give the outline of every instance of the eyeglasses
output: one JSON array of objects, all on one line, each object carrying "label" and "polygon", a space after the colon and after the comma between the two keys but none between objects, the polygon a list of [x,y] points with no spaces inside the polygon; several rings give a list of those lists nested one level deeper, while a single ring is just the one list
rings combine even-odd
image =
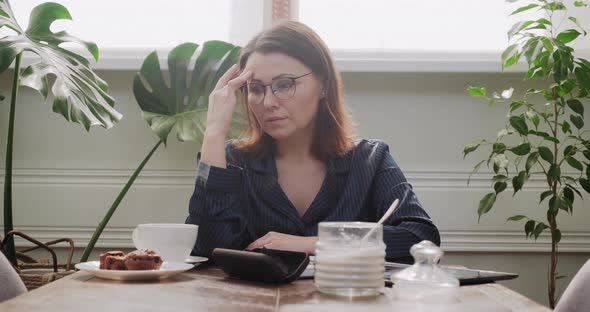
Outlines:
[{"label": "eyeglasses", "polygon": [[273,79],[270,84],[263,84],[255,82],[251,82],[246,84],[244,88],[247,93],[247,102],[251,105],[257,105],[261,104],[264,100],[266,93],[266,87],[270,86],[273,95],[279,99],[285,100],[289,99],[293,97],[296,91],[296,79],[298,79],[311,74],[312,72],[299,76],[295,77],[280,77]]}]

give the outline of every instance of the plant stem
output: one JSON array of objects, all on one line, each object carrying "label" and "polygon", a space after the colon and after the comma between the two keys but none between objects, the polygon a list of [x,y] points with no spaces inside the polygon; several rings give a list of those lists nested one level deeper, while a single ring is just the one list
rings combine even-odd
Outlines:
[{"label": "plant stem", "polygon": [[[555,289],[557,261],[557,242],[553,239],[553,235],[557,229],[556,218],[559,207],[556,212],[552,212],[547,214],[551,234],[551,241],[550,268],[548,286],[548,290],[549,304],[551,309],[554,309],[555,305]],[[557,138],[557,126],[559,117],[558,110],[558,104],[555,102],[554,107],[555,129],[553,129],[553,134],[554,138]],[[554,197],[557,198],[558,194],[557,183],[559,182],[555,179],[552,186],[552,192]],[[558,154],[558,148],[557,143],[554,142],[554,164],[558,164],[557,156]],[[551,210],[551,206],[549,209]]]},{"label": "plant stem", "polygon": [[6,151],[4,188],[4,199],[3,203],[4,207],[4,228],[5,240],[3,244],[4,248],[4,252],[7,258],[13,265],[17,264],[15,244],[13,236],[6,237],[7,233],[13,230],[12,199],[12,172],[13,164],[12,160],[13,152],[13,142],[16,104],[19,87],[20,77],[20,72],[22,53],[19,53],[16,57],[13,79],[9,117]]},{"label": "plant stem", "polygon": [[138,167],[134,172],[109,209],[104,217],[97,227],[92,237],[87,245],[81,258],[80,262],[86,262],[88,259],[95,245],[107,224],[122,200],[134,182],[141,171],[154,153],[163,142],[162,140],[159,140],[143,160]]}]

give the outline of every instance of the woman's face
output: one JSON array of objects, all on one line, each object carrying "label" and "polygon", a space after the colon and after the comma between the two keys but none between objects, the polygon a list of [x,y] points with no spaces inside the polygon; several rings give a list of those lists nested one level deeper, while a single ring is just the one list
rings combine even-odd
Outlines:
[{"label": "woman's face", "polygon": [[[305,135],[312,136],[315,117],[317,113],[320,97],[323,87],[321,81],[317,79],[308,67],[297,60],[282,53],[270,53],[266,54],[254,53],[248,58],[244,70],[250,70],[254,73],[247,85],[248,91],[248,105],[264,132],[268,134],[276,140],[286,139],[295,135]],[[271,83],[274,94],[271,89]]]}]

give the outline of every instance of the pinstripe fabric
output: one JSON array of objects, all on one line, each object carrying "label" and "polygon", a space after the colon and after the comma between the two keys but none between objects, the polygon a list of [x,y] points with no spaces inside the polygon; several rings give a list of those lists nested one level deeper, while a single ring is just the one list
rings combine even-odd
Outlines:
[{"label": "pinstripe fabric", "polygon": [[251,242],[271,231],[302,236],[316,236],[318,229],[318,223],[324,221],[365,221],[374,222],[380,218],[395,199],[399,198],[401,202],[397,212],[385,222],[383,237],[386,245],[386,258],[391,261],[412,262],[408,249],[414,244],[426,238],[440,245],[439,232],[419,202],[410,185],[393,159],[386,144],[375,140],[359,140],[351,152],[341,156],[334,157],[328,161],[326,177],[316,197],[304,215],[300,216],[278,183],[276,165],[272,155],[263,159],[250,159],[227,143],[226,149],[228,165],[227,169],[218,168],[199,162],[195,189],[189,205],[189,215],[185,222],[199,225],[198,239],[193,251],[194,255],[209,256],[214,247],[243,249]]}]

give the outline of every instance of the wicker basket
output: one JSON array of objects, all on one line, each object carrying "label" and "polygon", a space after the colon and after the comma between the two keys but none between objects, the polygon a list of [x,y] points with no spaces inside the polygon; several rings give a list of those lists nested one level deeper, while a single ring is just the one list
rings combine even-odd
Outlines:
[{"label": "wicker basket", "polygon": [[[71,262],[74,250],[74,244],[72,240],[68,238],[63,238],[44,243],[30,237],[22,232],[15,230],[7,233],[7,237],[12,236],[19,236],[37,245],[32,247],[18,251],[16,256],[19,261],[16,269],[28,290],[32,290],[75,272]],[[50,246],[61,242],[68,242],[70,250],[66,264],[58,264],[56,255],[54,250]],[[35,250],[40,248],[45,249],[51,254],[52,262],[47,259],[36,260],[25,253]],[[3,247],[2,241],[0,241],[0,248]]]}]

